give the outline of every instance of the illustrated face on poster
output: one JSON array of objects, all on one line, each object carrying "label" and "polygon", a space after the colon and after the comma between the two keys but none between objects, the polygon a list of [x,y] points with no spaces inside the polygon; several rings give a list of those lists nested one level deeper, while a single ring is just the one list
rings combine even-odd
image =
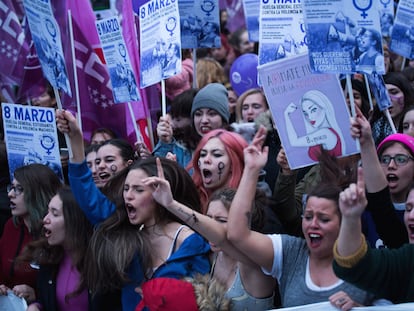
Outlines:
[{"label": "illustrated face on poster", "polygon": [[[332,104],[328,97],[323,93],[317,90],[310,90],[303,94],[300,100],[299,107],[293,102],[288,105],[285,110],[285,114],[286,130],[288,135],[289,143],[294,147],[306,147],[310,159],[317,162],[321,146],[332,155],[338,157],[343,155],[343,149],[345,145],[343,138],[342,131],[337,122],[335,112]],[[297,131],[295,126],[303,124],[304,132]]]},{"label": "illustrated face on poster", "polygon": [[323,147],[331,156],[341,157],[359,152],[356,142],[350,135],[349,112],[338,78],[331,74],[312,74],[306,53],[299,56],[273,62],[258,68],[260,76],[268,103],[291,169],[303,167],[316,163]]}]

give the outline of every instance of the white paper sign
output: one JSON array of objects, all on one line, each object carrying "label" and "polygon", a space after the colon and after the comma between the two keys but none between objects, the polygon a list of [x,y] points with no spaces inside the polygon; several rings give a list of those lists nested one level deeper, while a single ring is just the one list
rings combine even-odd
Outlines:
[{"label": "white paper sign", "polygon": [[260,0],[259,41],[259,64],[262,65],[275,60],[286,58],[307,52],[307,41],[304,23],[301,1],[277,1],[277,5],[274,1]]},{"label": "white paper sign", "polygon": [[50,1],[48,0],[23,0],[26,15],[28,20],[30,30],[39,60],[41,64],[43,73],[52,86],[63,91],[71,97],[70,83],[68,79],[68,74],[66,68],[61,39],[60,29],[56,20],[54,17]]},{"label": "white paper sign", "polygon": [[141,86],[142,88],[159,82],[163,79],[173,76],[181,72],[181,45],[180,22],[178,4],[176,0],[172,1],[165,1],[151,0],[140,6],[139,11],[140,32]]},{"label": "white paper sign", "polygon": [[358,72],[369,73],[376,72],[382,75],[385,71],[380,21],[378,7],[375,1],[356,0],[352,1],[348,0],[332,0],[328,1],[312,0],[305,0],[303,4],[304,13],[308,43],[310,63],[313,72],[324,73],[351,73]]},{"label": "white paper sign", "polygon": [[117,16],[113,16],[100,20],[96,21],[97,32],[100,39],[106,63],[107,64],[112,84],[112,90],[115,103],[121,103],[135,101],[139,101],[140,99],[139,92],[126,45],[122,33],[121,25]]},{"label": "white paper sign", "polygon": [[63,177],[60,159],[59,145],[58,140],[54,109],[35,106],[28,106],[17,104],[2,103],[2,112],[4,129],[6,146],[11,179],[16,168],[29,164],[40,163],[49,166],[59,177],[63,182]]}]

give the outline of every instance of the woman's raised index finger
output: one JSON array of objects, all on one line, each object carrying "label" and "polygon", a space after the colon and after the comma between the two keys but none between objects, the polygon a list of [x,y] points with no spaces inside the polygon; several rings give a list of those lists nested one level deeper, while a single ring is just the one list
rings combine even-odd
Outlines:
[{"label": "woman's raised index finger", "polygon": [[158,156],[156,159],[157,171],[157,173],[159,178],[165,179],[163,170],[160,158]]}]

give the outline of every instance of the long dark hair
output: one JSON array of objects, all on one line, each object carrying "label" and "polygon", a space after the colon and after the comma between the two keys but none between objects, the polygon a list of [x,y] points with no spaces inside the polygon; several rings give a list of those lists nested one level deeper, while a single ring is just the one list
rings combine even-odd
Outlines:
[{"label": "long dark hair", "polygon": [[[62,208],[65,226],[65,246],[69,249],[73,264],[81,275],[81,280],[74,292],[66,294],[65,299],[78,295],[85,287],[83,276],[85,265],[85,255],[93,229],[83,212],[80,208],[69,186],[65,186],[58,191],[57,194],[62,202]],[[49,245],[46,238],[43,235],[39,240],[29,243],[23,253],[18,259],[18,261],[35,262],[36,264],[54,266],[55,273],[57,273],[58,268],[64,256],[65,252],[63,245]]]},{"label": "long dark hair", "polygon": [[[123,186],[127,175],[132,170],[141,169],[149,176],[157,176],[156,157],[149,157],[138,161],[121,171],[110,180],[105,187],[112,190],[114,194],[111,198],[116,205],[116,211],[96,229],[91,239],[90,246],[86,255],[85,269],[88,288],[94,292],[105,292],[116,289],[120,289],[126,283],[138,280],[130,280],[127,275],[127,269],[137,254],[140,259],[144,274],[152,267],[150,243],[144,229],[140,231],[140,226],[133,225],[129,222],[122,193]],[[160,158],[165,178],[169,181],[174,199],[183,204],[192,208],[197,212],[201,212],[201,207],[198,192],[188,173],[175,162],[164,158]],[[157,223],[166,223],[174,221],[182,222],[164,207],[158,206],[155,216]]]},{"label": "long dark hair", "polygon": [[[34,238],[37,239],[40,235],[41,230],[43,225],[42,220],[46,213],[48,204],[51,199],[63,185],[58,177],[52,169],[45,165],[36,163],[17,168],[14,172],[14,178],[20,183],[24,190],[24,203],[29,215],[29,230]],[[14,220],[15,224],[19,223],[19,219],[15,217]]]}]

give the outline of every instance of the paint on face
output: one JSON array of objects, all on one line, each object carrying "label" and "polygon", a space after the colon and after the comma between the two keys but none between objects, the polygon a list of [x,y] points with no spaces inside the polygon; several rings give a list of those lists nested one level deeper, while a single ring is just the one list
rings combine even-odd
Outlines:
[{"label": "paint on face", "polygon": [[230,159],[224,145],[220,139],[216,137],[209,140],[200,151],[199,163],[200,163],[199,167],[202,178],[203,186],[208,189],[213,190],[219,189],[227,184],[231,176],[231,166]]},{"label": "paint on face", "polygon": [[386,87],[390,98],[391,100],[392,106],[388,108],[389,111],[392,118],[398,117],[402,112],[404,108],[404,100],[405,102],[404,94],[400,88],[395,85],[391,84],[385,84]]},{"label": "paint on face", "polygon": [[98,149],[96,158],[95,162],[97,166],[98,170],[98,174],[102,184],[104,185],[113,175],[127,166],[127,162],[123,159],[120,153],[120,149],[117,147],[109,144],[103,146]]},{"label": "paint on face", "polygon": [[224,167],[225,169],[225,164],[223,162],[219,162],[218,165],[218,169],[219,179],[220,181],[223,173]]}]

